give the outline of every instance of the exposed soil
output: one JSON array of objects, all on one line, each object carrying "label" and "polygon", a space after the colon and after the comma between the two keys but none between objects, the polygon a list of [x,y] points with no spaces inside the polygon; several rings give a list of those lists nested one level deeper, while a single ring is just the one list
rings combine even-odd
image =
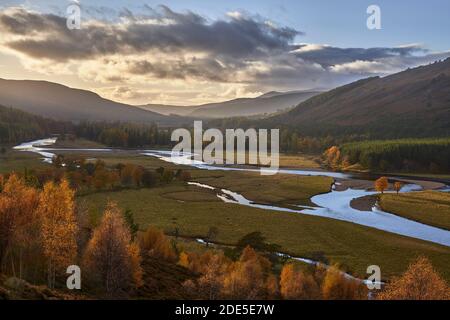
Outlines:
[{"label": "exposed soil", "polygon": [[350,202],[350,206],[354,209],[362,211],[371,211],[378,199],[378,195],[370,195],[366,196],[354,199]]}]

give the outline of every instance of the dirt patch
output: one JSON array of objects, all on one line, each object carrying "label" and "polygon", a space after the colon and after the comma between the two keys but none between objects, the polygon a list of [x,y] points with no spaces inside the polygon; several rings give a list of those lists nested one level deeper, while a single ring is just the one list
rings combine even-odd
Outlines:
[{"label": "dirt patch", "polygon": [[362,211],[371,211],[372,209],[375,205],[378,199],[378,195],[369,195],[362,197],[353,199],[350,203],[350,206],[354,209]]}]

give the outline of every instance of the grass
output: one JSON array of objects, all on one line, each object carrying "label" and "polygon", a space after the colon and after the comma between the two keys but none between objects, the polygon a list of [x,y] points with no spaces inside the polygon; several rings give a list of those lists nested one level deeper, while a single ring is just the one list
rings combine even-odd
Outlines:
[{"label": "grass", "polygon": [[70,139],[66,139],[64,140],[58,139],[55,144],[50,147],[61,148],[106,148],[106,146],[100,143],[89,140],[88,140],[81,138],[77,138],[72,140]]},{"label": "grass", "polygon": [[399,194],[385,194],[381,196],[380,204],[383,209],[403,217],[440,228],[450,230],[450,193],[430,191],[426,191],[422,192],[418,192]]},{"label": "grass", "polygon": [[320,160],[318,156],[310,155],[305,155],[301,154],[297,155],[284,154],[280,154],[280,167],[284,168],[301,169],[320,169]]},{"label": "grass", "polygon": [[[216,198],[214,192],[209,190],[174,182],[168,185],[152,189],[126,190],[118,192],[105,192],[79,197],[77,201],[86,201],[94,218],[101,216],[104,206],[108,200],[116,200],[123,209],[131,209],[142,230],[150,224],[162,228],[168,233],[172,233],[178,227],[181,235],[189,237],[205,237],[210,226],[215,226],[220,230],[216,241],[233,246],[245,234],[259,230],[267,237],[268,241],[280,245],[285,252],[295,256],[312,257],[318,253],[323,252],[329,260],[341,263],[343,268],[360,277],[366,277],[366,267],[373,264],[381,266],[383,279],[387,279],[405,271],[410,261],[421,255],[429,257],[435,267],[446,279],[450,281],[450,249],[436,244],[401,236],[345,222],[318,217],[264,210],[232,204],[226,204]],[[100,158],[111,165],[121,162],[141,165],[151,170],[162,166],[173,169],[184,168],[191,172],[193,180],[242,193],[247,198],[257,202],[287,204],[307,204],[311,195],[329,191],[331,179],[322,177],[300,177],[288,175],[262,176],[256,173],[197,170],[192,168],[174,165],[155,158],[143,156],[131,151],[109,153],[90,153],[85,156]],[[40,155],[14,151],[9,151],[4,155],[0,155],[0,172],[17,171],[48,166],[40,161]],[[301,163],[300,159],[288,158],[296,163]]]},{"label": "grass", "polygon": [[[315,155],[301,154],[293,154],[279,153],[279,166],[282,168],[305,169],[320,169],[320,157]],[[250,165],[249,156],[249,152],[245,152],[245,163]],[[236,152],[234,156],[235,160],[236,164],[238,155]],[[226,152],[224,152],[224,159],[226,159]],[[260,164],[258,160],[258,167]],[[255,165],[257,164],[252,164]]]},{"label": "grass", "polygon": [[284,174],[278,174],[270,176],[262,176],[258,173],[233,171],[220,171],[212,172],[196,171],[192,173],[193,180],[219,188],[230,189],[233,191],[243,194],[246,198],[258,203],[263,203],[285,205],[298,204],[307,205],[311,205],[310,198],[315,195],[323,193],[329,192],[333,181],[332,178],[315,176],[299,176]]},{"label": "grass", "polygon": [[6,147],[6,153],[0,155],[0,173],[8,173],[13,171],[18,172],[23,172],[24,168],[33,169],[40,169],[45,168],[48,164],[43,163],[40,155],[32,153],[26,152],[22,152],[10,149],[12,147]]},{"label": "grass", "polygon": [[[446,279],[450,279],[450,248],[361,226],[355,224],[318,217],[278,212],[246,207],[234,204],[227,204],[204,195],[212,201],[202,202],[196,201],[201,193],[212,195],[213,191],[180,184],[172,184],[159,188],[121,191],[97,194],[81,197],[79,201],[86,200],[93,215],[100,216],[107,200],[117,201],[122,208],[132,210],[136,221],[143,230],[150,224],[164,229],[166,233],[173,233],[177,227],[181,235],[189,237],[205,237],[210,226],[218,227],[219,233],[215,241],[225,244],[234,245],[243,235],[256,231],[262,232],[269,242],[280,245],[284,252],[300,257],[311,257],[322,251],[331,261],[338,262],[347,270],[358,276],[365,277],[367,266],[375,264],[381,267],[383,279],[386,279],[405,271],[410,261],[421,255],[429,257],[436,268]],[[193,193],[197,196],[193,201],[189,201],[185,195]],[[173,201],[173,198],[184,199],[180,201]]]}]

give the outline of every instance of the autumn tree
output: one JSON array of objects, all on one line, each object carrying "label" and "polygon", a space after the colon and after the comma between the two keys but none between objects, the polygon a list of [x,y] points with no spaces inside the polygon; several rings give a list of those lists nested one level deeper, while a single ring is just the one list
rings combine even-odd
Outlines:
[{"label": "autumn tree", "polygon": [[383,193],[387,189],[389,185],[388,178],[386,177],[381,177],[375,181],[375,187],[376,191]]},{"label": "autumn tree", "polygon": [[106,187],[108,183],[109,177],[108,171],[105,169],[101,168],[97,170],[96,170],[94,174],[92,182],[93,182],[94,187],[98,190],[100,190]]},{"label": "autumn tree", "polygon": [[135,182],[135,174],[136,166],[131,164],[128,164],[124,165],[120,172],[121,183],[124,185],[133,185]]},{"label": "autumn tree", "polygon": [[267,279],[271,266],[270,261],[257,253],[255,250],[250,247],[246,247],[242,253],[240,259],[232,264],[229,271],[224,278],[223,287],[223,294],[226,298],[233,299],[264,299],[267,295]]},{"label": "autumn tree", "polygon": [[450,299],[450,288],[444,279],[436,272],[428,259],[424,257],[420,257],[415,262],[411,263],[405,273],[401,277],[393,279],[386,287],[385,290],[380,293],[377,298],[381,300],[446,300]]},{"label": "autumn tree", "polygon": [[74,207],[74,192],[70,189],[69,184],[65,179],[58,185],[51,182],[46,184],[39,198],[39,204],[38,211],[41,221],[41,233],[44,251],[44,254],[47,260],[48,272],[48,286],[54,289],[56,273],[64,270],[73,263],[77,255],[77,229],[76,217]]},{"label": "autumn tree", "polygon": [[397,195],[403,186],[403,183],[399,181],[396,181],[394,184],[394,190],[396,191]]},{"label": "autumn tree", "polygon": [[327,269],[322,285],[322,295],[324,299],[331,300],[360,300],[367,299],[367,287],[360,281],[356,279],[352,279],[347,277],[339,270],[337,266],[332,266]]},{"label": "autumn tree", "polygon": [[220,298],[223,287],[223,280],[227,270],[228,264],[226,258],[221,254],[216,254],[211,256],[209,260],[205,265],[205,271],[201,277],[197,281],[197,289],[201,296],[209,300],[215,300]]},{"label": "autumn tree", "polygon": [[121,211],[115,203],[109,203],[105,211],[100,224],[94,231],[92,237],[87,246],[84,257],[84,264],[94,279],[99,281],[108,294],[113,294],[122,291],[127,291],[142,284],[142,272],[141,265],[140,250],[136,243],[131,243],[131,236],[129,230],[125,224]]},{"label": "autumn tree", "polygon": [[[12,272],[16,276],[22,277],[22,255],[24,250],[28,248],[37,241],[38,236],[35,231],[38,221],[36,213],[38,202],[38,192],[33,188],[27,186],[24,181],[13,173],[4,184],[2,192],[0,195],[0,266],[4,266],[5,260],[9,254]],[[16,275],[13,252],[14,249],[18,250],[19,260],[19,274]]]},{"label": "autumn tree", "polygon": [[329,167],[336,169],[340,166],[339,165],[341,158],[341,153],[338,147],[337,146],[333,146],[331,147],[325,151],[324,156],[325,160]]},{"label": "autumn tree", "polygon": [[283,266],[283,268],[280,277],[280,290],[281,294],[284,299],[295,300],[301,300],[320,299],[320,289],[313,276],[300,271],[296,271],[293,264],[287,264]]},{"label": "autumn tree", "polygon": [[143,235],[141,239],[141,247],[143,251],[147,254],[152,257],[163,259],[167,261],[175,262],[177,260],[177,256],[169,239],[164,235],[163,231],[160,230],[154,227],[150,226]]},{"label": "autumn tree", "polygon": [[135,166],[132,174],[133,178],[134,185],[140,187],[142,183],[142,178],[144,174],[144,169],[140,166]]}]

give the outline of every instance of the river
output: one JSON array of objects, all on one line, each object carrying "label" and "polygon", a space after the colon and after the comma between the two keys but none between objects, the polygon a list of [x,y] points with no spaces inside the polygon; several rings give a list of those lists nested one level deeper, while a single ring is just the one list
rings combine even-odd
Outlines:
[{"label": "river", "polygon": [[[295,209],[255,203],[247,199],[242,195],[231,190],[221,189],[191,181],[191,185],[215,190],[218,198],[227,203],[232,203],[266,210],[288,212],[329,218],[353,223],[401,235],[437,243],[446,246],[450,246],[450,231],[441,229],[420,223],[385,212],[375,206],[371,211],[360,211],[351,207],[350,203],[353,199],[375,194],[374,191],[355,189],[350,188],[343,191],[332,190],[328,193],[317,195],[311,198],[314,207],[307,207],[303,206]],[[203,162],[192,159],[192,154],[187,153],[181,154],[174,154],[170,151],[162,150],[142,150],[138,152],[147,156],[156,157],[164,161],[176,164],[190,166],[205,170],[215,170],[260,172],[259,168],[250,168],[209,165]],[[55,143],[57,139],[51,138],[24,143],[14,148],[18,150],[39,153],[45,162],[51,162],[56,151],[109,152],[115,149],[53,149],[48,147]],[[279,173],[296,175],[327,176],[336,179],[356,179],[352,174],[324,171],[280,169]],[[417,184],[405,184],[400,192],[409,192],[422,189]]]}]

